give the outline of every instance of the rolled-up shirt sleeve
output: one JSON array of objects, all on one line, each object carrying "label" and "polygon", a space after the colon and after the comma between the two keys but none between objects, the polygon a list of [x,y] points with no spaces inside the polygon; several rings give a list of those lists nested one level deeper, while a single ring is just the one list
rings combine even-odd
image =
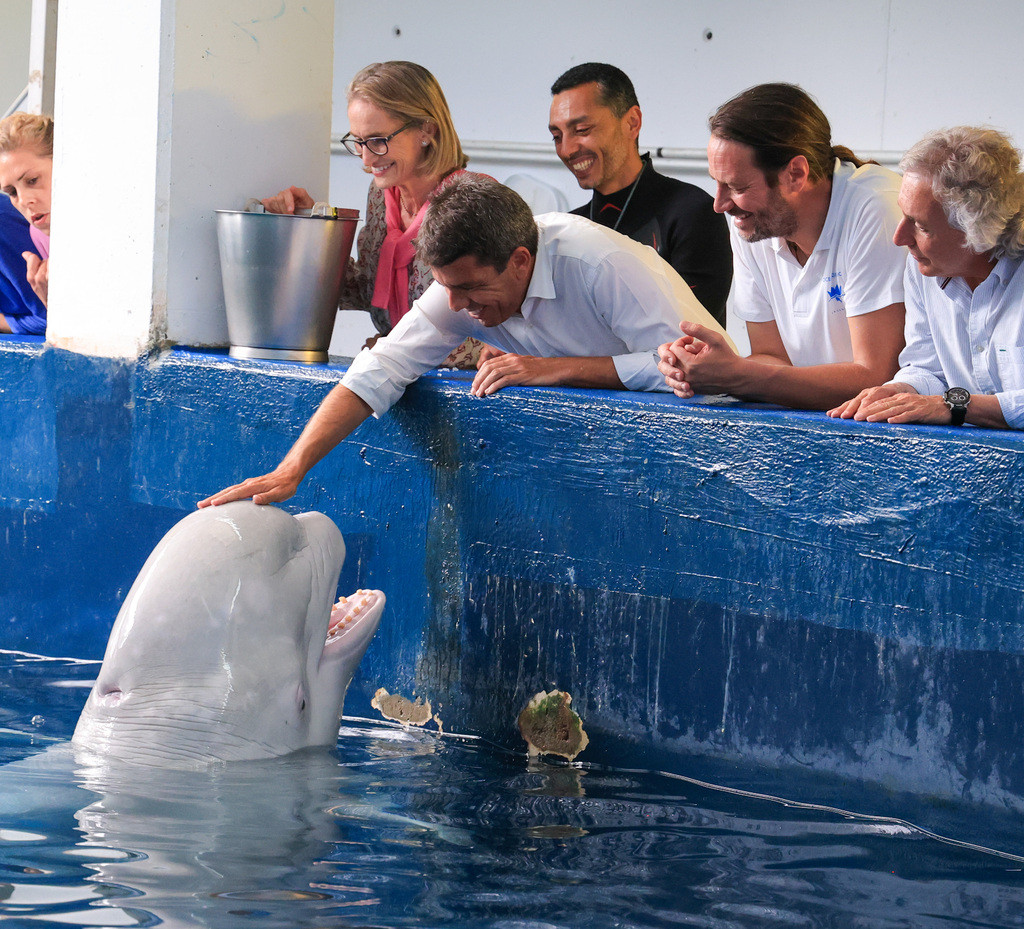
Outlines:
[{"label": "rolled-up shirt sleeve", "polygon": [[1009,427],[1013,429],[1024,429],[1024,389],[1015,389],[996,393],[996,398],[999,404],[1004,419]]},{"label": "rolled-up shirt sleeve", "polygon": [[665,378],[658,370],[658,351],[649,351],[616,356],[612,357],[613,364],[620,381],[626,389],[638,391],[669,391]]},{"label": "rolled-up shirt sleeve", "polygon": [[341,382],[371,407],[375,416],[380,417],[401,397],[408,385],[445,360],[449,353],[466,339],[470,328],[465,325],[464,314],[457,314],[448,309],[446,296],[442,286],[434,281],[388,335],[379,339],[372,349],[364,349],[354,360]]},{"label": "rolled-up shirt sleeve", "polygon": [[623,343],[627,351],[610,354],[619,379],[627,389],[642,391],[667,391],[671,389],[658,369],[658,347],[679,337],[678,323],[683,319],[703,325],[721,335],[734,348],[729,337],[693,294],[691,288],[652,251],[652,256],[621,251],[611,253],[592,268],[592,280],[587,283],[598,311],[610,329]]},{"label": "rolled-up shirt sleeve", "polygon": [[355,359],[342,383],[363,399],[380,417],[416,378],[439,364],[469,336],[506,352],[537,357],[610,357],[622,386],[630,390],[665,391],[669,389],[657,368],[659,345],[678,338],[681,318],[703,324],[731,344],[731,340],[675,271],[651,248],[575,216],[548,214],[537,217],[539,241],[531,276],[518,311],[507,315],[498,325],[487,327],[464,311],[452,312],[445,287],[434,281],[389,334]]},{"label": "rolled-up shirt sleeve", "polygon": [[973,394],[995,396],[1007,426],[1014,429],[1024,428],[1024,317],[1020,310],[1024,297],[1024,263],[1021,258],[1001,258],[986,278],[972,290],[961,277],[942,280],[923,276],[912,259],[908,259],[905,280],[906,306],[906,346],[900,356],[900,368],[892,381],[907,384],[922,395],[941,395],[948,387],[964,387]]}]

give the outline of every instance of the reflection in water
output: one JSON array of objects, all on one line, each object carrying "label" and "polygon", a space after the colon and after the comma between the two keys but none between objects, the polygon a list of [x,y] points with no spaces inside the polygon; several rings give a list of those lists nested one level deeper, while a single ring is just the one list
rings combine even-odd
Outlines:
[{"label": "reflection in water", "polygon": [[[1021,863],[936,840],[907,823],[854,816],[830,808],[779,802],[666,775],[582,766],[529,764],[525,756],[500,752],[480,742],[347,720],[336,752],[310,751],[275,760],[230,764],[203,773],[82,764],[63,746],[40,751],[25,709],[1,736],[0,796],[0,915],[22,920],[17,925],[221,927],[450,926],[496,929],[626,926],[945,926],[969,923],[1006,927],[1024,922],[1024,875]],[[1001,836],[1021,836],[1024,829],[1003,819]]]},{"label": "reflection in water", "polygon": [[[340,834],[330,808],[350,786],[361,799],[368,780],[359,771],[345,773],[334,755],[325,751],[307,751],[269,762],[229,764],[209,771],[132,770],[128,765],[79,770],[81,783],[100,797],[75,814],[87,846],[128,850],[131,855],[91,863],[95,881],[143,894],[131,906],[143,908],[171,927],[196,925],[200,915],[210,926],[244,925],[253,914],[253,905],[282,905],[293,925],[305,925],[301,914],[333,901],[329,894],[311,891],[311,884],[329,883],[334,869],[322,860]],[[358,891],[363,902],[373,898],[372,887]]]}]

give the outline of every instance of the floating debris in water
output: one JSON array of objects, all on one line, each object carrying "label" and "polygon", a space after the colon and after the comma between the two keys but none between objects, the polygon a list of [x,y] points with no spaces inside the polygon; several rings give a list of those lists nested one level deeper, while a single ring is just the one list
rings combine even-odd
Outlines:
[{"label": "floating debris in water", "polygon": [[375,693],[371,701],[371,706],[379,711],[384,718],[400,723],[404,726],[423,726],[433,719],[439,730],[443,729],[441,721],[436,715],[432,715],[432,709],[430,701],[418,696],[414,702],[405,697],[396,694],[392,695],[384,688],[379,688]]},{"label": "floating debris in water", "polygon": [[518,716],[519,729],[527,744],[530,756],[535,757],[542,754],[558,755],[572,761],[589,745],[589,739],[584,730],[579,715],[570,708],[571,696],[564,691],[538,692]]}]

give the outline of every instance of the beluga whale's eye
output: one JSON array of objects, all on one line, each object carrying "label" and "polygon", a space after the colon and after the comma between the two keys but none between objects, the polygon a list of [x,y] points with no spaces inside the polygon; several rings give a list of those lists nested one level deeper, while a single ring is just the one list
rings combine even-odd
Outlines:
[{"label": "beluga whale's eye", "polygon": [[96,699],[100,705],[109,707],[118,705],[123,698],[124,694],[121,689],[114,686],[110,686],[97,690]]}]

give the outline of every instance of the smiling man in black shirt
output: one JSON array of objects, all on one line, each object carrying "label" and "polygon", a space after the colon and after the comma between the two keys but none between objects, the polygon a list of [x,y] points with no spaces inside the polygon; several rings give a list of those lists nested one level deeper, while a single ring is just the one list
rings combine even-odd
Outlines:
[{"label": "smiling man in black shirt", "polygon": [[638,138],[643,118],[631,80],[619,68],[603,63],[585,63],[569,69],[553,83],[549,126],[557,153],[576,178],[581,188],[594,190],[591,202],[573,211],[656,249],[691,287],[696,297],[721,324],[725,325],[725,308],[732,277],[732,258],[728,229],[724,216],[714,213],[712,197],[700,188],[655,172],[649,154],[640,156]]}]

